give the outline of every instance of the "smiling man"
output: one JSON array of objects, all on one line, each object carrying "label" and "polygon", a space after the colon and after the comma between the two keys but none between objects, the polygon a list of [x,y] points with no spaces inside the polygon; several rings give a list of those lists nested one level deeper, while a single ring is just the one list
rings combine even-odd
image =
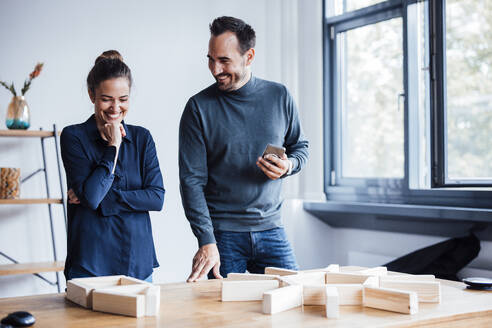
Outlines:
[{"label": "smiling man", "polygon": [[[232,17],[218,17],[210,26],[211,34],[208,53],[208,66],[217,82],[190,98],[182,115],[179,134],[179,162],[182,203],[193,232],[198,240],[199,249],[193,259],[192,270],[187,282],[196,281],[211,272],[208,278],[221,278],[231,272],[263,273],[266,266],[298,269],[295,257],[282,225],[280,214],[282,202],[280,197],[282,178],[299,172],[306,162],[308,155],[308,142],[303,135],[296,105],[285,86],[252,76],[251,65],[255,56],[255,31],[242,20]],[[286,148],[286,154],[281,157],[270,156],[260,157],[268,144]]]}]

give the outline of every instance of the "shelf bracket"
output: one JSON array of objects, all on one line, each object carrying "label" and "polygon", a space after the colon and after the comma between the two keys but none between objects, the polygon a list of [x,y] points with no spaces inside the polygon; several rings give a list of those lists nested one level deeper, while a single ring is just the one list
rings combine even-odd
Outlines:
[{"label": "shelf bracket", "polygon": [[43,172],[44,170],[43,168],[39,168],[39,169],[35,171],[27,176],[25,178],[21,179],[21,183],[24,183],[25,182],[34,176],[38,173]]}]

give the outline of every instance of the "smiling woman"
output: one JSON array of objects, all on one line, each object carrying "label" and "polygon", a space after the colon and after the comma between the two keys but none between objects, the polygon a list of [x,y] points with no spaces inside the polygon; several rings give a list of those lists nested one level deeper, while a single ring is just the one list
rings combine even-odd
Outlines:
[{"label": "smiling woman", "polygon": [[98,89],[96,90],[95,94],[90,94],[91,99],[95,106],[97,116],[99,120],[110,124],[116,122],[119,124],[127,114],[128,110],[129,91],[130,91],[127,79],[120,77],[101,82]]},{"label": "smiling woman", "polygon": [[98,57],[87,78],[88,94],[94,106],[94,114],[84,123],[69,126],[64,129],[61,136],[61,151],[67,177],[68,201],[68,223],[67,256],[65,268],[65,274],[67,281],[74,278],[121,274],[151,281],[153,269],[158,266],[152,236],[149,211],[160,211],[163,205],[164,189],[154,142],[148,130],[143,127],[128,125],[123,121],[129,109],[130,92],[132,81],[131,72],[117,51],[110,50]]},{"label": "smiling woman", "polygon": [[[119,126],[123,135],[126,132],[121,127],[121,122],[127,114],[129,108],[128,104],[130,89],[133,81],[129,67],[124,63],[121,55],[115,50],[109,50],[100,55],[96,60],[94,65],[87,77],[87,85],[90,98],[95,107],[95,116],[99,131],[106,131],[110,125]],[[105,141],[109,136],[103,132],[102,136]]]}]

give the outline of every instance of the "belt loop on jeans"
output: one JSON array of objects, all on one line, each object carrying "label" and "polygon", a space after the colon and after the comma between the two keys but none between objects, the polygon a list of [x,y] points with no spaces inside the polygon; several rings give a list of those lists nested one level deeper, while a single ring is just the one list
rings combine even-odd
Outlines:
[{"label": "belt loop on jeans", "polygon": [[251,231],[249,233],[250,238],[251,250],[252,257],[255,258],[256,254],[256,244],[254,233],[255,232]]}]

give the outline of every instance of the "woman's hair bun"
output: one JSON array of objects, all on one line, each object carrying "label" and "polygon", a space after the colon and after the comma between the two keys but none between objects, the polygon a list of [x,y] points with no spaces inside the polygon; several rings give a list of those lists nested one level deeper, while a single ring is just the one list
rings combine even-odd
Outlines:
[{"label": "woman's hair bun", "polygon": [[95,63],[87,77],[87,86],[89,91],[94,95],[96,89],[102,81],[115,78],[123,77],[128,80],[129,88],[132,84],[132,79],[131,72],[130,68],[123,62],[123,58],[119,52],[115,50],[109,50],[103,52],[95,61]]},{"label": "woman's hair bun", "polygon": [[123,58],[119,52],[115,50],[107,50],[109,51],[104,51],[101,55],[96,58],[95,63],[96,64],[97,64],[101,61],[106,59],[115,60],[119,60],[122,62],[123,62]]}]

